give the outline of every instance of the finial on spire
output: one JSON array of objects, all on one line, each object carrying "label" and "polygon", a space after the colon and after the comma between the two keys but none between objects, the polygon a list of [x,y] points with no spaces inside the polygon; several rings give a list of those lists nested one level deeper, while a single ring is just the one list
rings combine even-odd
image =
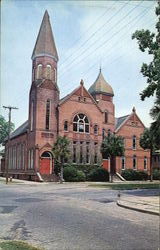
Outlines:
[{"label": "finial on spire", "polygon": [[48,11],[46,9],[44,15],[45,16],[49,17]]},{"label": "finial on spire", "polygon": [[133,107],[132,112],[134,112],[135,114],[136,111],[135,107]]},{"label": "finial on spire", "polygon": [[80,83],[83,87],[84,83],[83,79],[81,79]]},{"label": "finial on spire", "polygon": [[102,70],[101,61],[100,59],[100,61],[99,72],[100,74]]}]

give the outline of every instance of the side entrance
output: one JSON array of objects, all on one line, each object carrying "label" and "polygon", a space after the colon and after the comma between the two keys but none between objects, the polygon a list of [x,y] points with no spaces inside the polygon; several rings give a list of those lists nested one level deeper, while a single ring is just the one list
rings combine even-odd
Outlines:
[{"label": "side entrance", "polygon": [[47,151],[43,152],[40,158],[40,174],[41,174],[44,175],[42,174],[48,175],[52,174],[54,166],[53,165],[53,157],[51,152]]}]

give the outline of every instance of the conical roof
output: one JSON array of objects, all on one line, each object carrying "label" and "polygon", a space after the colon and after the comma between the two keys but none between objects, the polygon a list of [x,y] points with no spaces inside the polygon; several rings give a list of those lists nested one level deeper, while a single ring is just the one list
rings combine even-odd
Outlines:
[{"label": "conical roof", "polygon": [[32,57],[33,60],[36,56],[42,56],[47,55],[53,57],[54,57],[55,60],[58,61],[58,54],[56,48],[54,39],[50,22],[49,17],[47,10],[46,10],[43,18],[39,32],[33,52]]},{"label": "conical roof", "polygon": [[113,96],[114,96],[114,93],[112,87],[108,84],[104,78],[102,73],[100,68],[100,71],[96,80],[93,84],[89,89],[90,90],[88,90],[90,94],[97,94],[99,93],[108,95]]}]

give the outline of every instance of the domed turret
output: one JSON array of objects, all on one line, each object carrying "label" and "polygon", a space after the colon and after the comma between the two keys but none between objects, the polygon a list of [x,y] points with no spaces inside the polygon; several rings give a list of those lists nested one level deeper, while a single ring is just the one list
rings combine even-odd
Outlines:
[{"label": "domed turret", "polygon": [[93,84],[89,89],[90,90],[88,90],[91,95],[100,94],[102,94],[110,96],[114,96],[114,93],[112,87],[108,84],[104,78],[102,73],[101,70],[101,68],[98,76],[96,80]]}]

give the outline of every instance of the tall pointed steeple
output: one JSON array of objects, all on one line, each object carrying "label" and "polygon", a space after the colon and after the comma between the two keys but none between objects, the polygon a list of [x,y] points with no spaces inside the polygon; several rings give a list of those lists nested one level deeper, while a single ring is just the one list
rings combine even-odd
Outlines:
[{"label": "tall pointed steeple", "polygon": [[47,56],[51,57],[55,59],[55,61],[58,61],[58,55],[53,35],[48,13],[46,9],[39,32],[33,52],[32,57],[33,60],[35,57],[42,56]]}]

